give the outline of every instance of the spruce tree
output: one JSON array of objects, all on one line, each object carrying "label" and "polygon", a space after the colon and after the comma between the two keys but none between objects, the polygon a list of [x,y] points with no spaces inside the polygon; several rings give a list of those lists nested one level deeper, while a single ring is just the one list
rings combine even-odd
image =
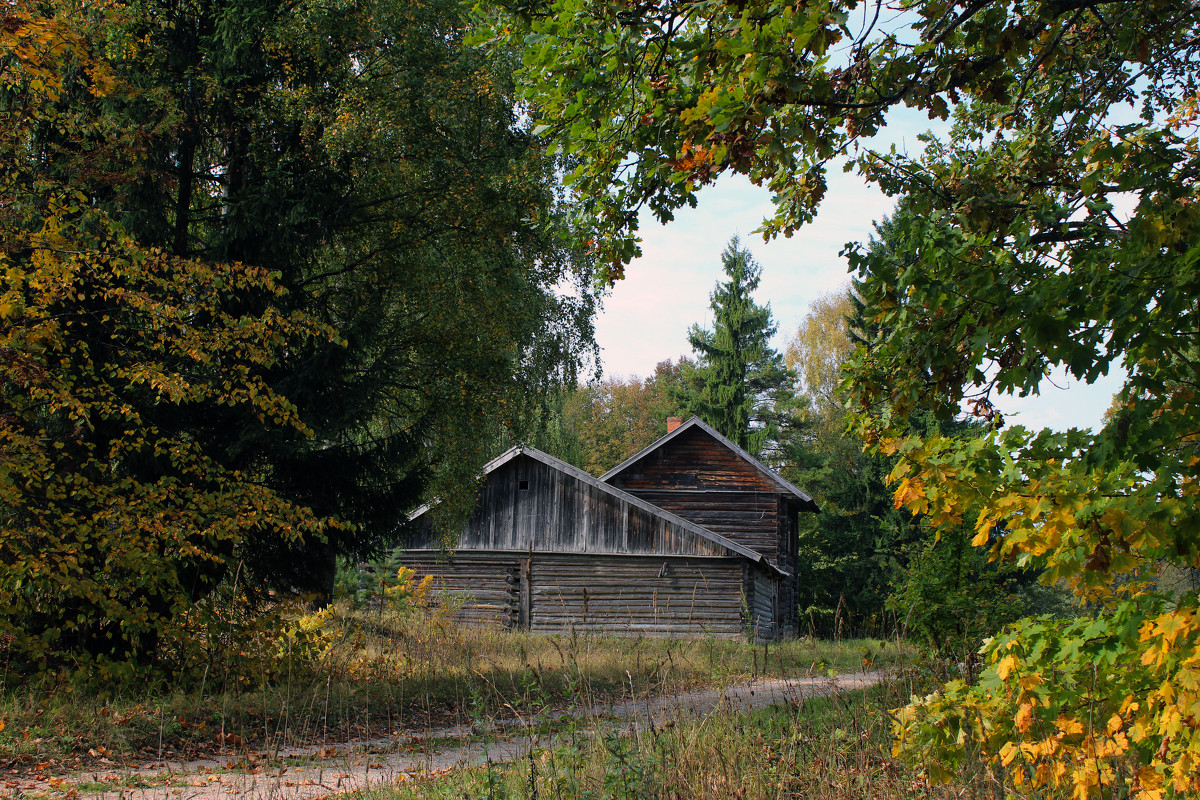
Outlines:
[{"label": "spruce tree", "polygon": [[[167,110],[136,104],[122,111],[148,139],[143,160],[131,166],[132,175],[104,196],[139,243],[207,261],[253,264],[278,272],[284,308],[302,310],[336,329],[335,339],[287,350],[266,379],[293,402],[313,435],[302,437],[231,425],[212,415],[186,422],[217,438],[233,465],[300,504],[346,524],[324,535],[280,544],[273,537],[248,537],[237,555],[261,585],[327,593],[332,584],[335,554],[367,559],[395,541],[409,510],[429,495],[465,494],[497,431],[508,428],[546,385],[574,382],[578,356],[590,337],[590,277],[575,270],[582,261],[560,244],[553,162],[522,128],[509,98],[513,53],[480,51],[465,45],[469,23],[458,3],[366,0],[338,8],[257,0],[231,3],[201,0],[178,7],[133,3],[122,27],[103,21],[112,36],[147,37],[147,46],[115,66]],[[560,280],[581,285],[577,300],[554,293]],[[154,120],[179,116],[179,123],[151,129]],[[237,298],[253,310],[256,297]]]},{"label": "spruce tree", "polygon": [[686,370],[685,390],[677,391],[680,404],[752,454],[763,455],[777,447],[794,409],[794,374],[785,366],[782,355],[769,344],[777,329],[768,306],[759,306],[752,296],[760,281],[761,267],[734,236],[721,255],[728,281],[719,282],[710,296],[710,304],[714,314],[714,328],[709,330],[693,324],[688,337],[697,358],[695,365]]},{"label": "spruce tree", "polygon": [[476,475],[498,430],[512,429],[546,386],[571,383],[591,337],[594,291],[588,256],[568,247],[555,162],[530,133],[512,98],[513,52],[469,46],[470,19],[456,0],[366,0],[328,5],[269,1],[93,4],[16,1],[0,10],[0,159],[0,242],[0,578],[0,641],[13,637],[18,670],[159,659],[158,632],[183,630],[171,620],[209,598],[223,579],[260,596],[271,590],[331,593],[336,555],[369,558],[400,540],[408,511],[433,494],[446,498],[438,510],[470,508]]}]

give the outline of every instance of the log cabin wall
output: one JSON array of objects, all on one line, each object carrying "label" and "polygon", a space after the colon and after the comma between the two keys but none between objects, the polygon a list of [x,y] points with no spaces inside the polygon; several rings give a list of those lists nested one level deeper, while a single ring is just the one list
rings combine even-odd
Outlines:
[{"label": "log cabin wall", "polygon": [[733,558],[590,557],[535,554],[531,572],[531,630],[537,632],[592,632],[619,635],[676,635],[732,638],[745,635],[748,627],[742,603],[743,575],[742,560]]},{"label": "log cabin wall", "polygon": [[[802,511],[802,503],[759,469],[699,425],[693,425],[607,479],[610,484],[659,507],[763,555],[772,563],[793,576],[798,575],[797,536],[797,515]],[[799,628],[798,589],[794,580],[779,582],[772,591],[776,610],[771,618],[781,633],[796,634]]]},{"label": "log cabin wall", "polygon": [[402,563],[416,572],[418,579],[431,574],[434,578],[430,601],[433,607],[460,623],[494,625],[509,629],[520,628],[520,581],[521,553],[462,553],[449,560],[443,551],[430,550],[425,551],[405,551],[402,555]]},{"label": "log cabin wall", "polygon": [[[589,631],[633,635],[668,635],[773,638],[779,631],[781,588],[787,581],[764,554],[721,536],[719,532],[598,480],[573,467],[534,450],[515,449],[488,463],[475,510],[453,543],[437,540],[425,509],[417,511],[401,561],[421,575],[435,575],[435,602],[442,612],[462,621],[538,631]],[[774,494],[739,490],[744,525],[733,528],[745,535],[749,519],[778,518],[779,503]],[[701,511],[686,503],[681,508]]]},{"label": "log cabin wall", "polygon": [[749,636],[755,640],[774,639],[782,632],[786,632],[786,628],[781,628],[781,615],[784,611],[783,588],[792,581],[785,581],[762,570],[752,570],[747,576],[751,589],[746,594],[748,601]]},{"label": "log cabin wall", "polygon": [[486,551],[459,552],[453,555],[432,551],[405,551],[403,561],[420,575],[435,575],[433,603],[445,613],[462,622],[492,624],[544,633],[597,633],[628,636],[662,636],[666,635],[774,638],[779,579],[739,558],[640,555],[618,556],[583,556],[574,554]]},{"label": "log cabin wall", "polygon": [[613,478],[611,484],[628,491],[662,488],[700,490],[736,490],[750,492],[759,491],[774,495],[780,488],[768,477],[736,453],[717,441],[700,427],[692,427],[679,434],[667,444],[649,453],[638,463]]},{"label": "log cabin wall", "polygon": [[766,556],[772,562],[784,567],[780,560],[780,497],[774,493],[715,490],[629,488],[622,486],[624,490],[663,509]]},{"label": "log cabin wall", "polygon": [[612,485],[762,554],[772,562],[794,574],[794,544],[785,536],[789,526],[788,507],[778,485],[751,464],[700,428],[694,426],[610,480]]},{"label": "log cabin wall", "polygon": [[782,495],[778,497],[780,526],[780,552],[776,565],[788,573],[792,579],[781,582],[779,588],[779,614],[777,619],[781,631],[789,635],[799,635],[799,599],[798,582],[794,576],[798,576],[798,517],[801,512],[800,504]]}]

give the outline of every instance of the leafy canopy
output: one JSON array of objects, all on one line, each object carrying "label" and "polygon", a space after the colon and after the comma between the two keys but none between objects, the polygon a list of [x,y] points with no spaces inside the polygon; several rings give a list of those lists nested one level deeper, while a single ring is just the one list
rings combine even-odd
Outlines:
[{"label": "leafy canopy", "polygon": [[292,307],[303,309],[338,330],[339,345],[295,350],[271,375],[297,405],[315,436],[304,441],[248,433],[230,444],[240,457],[264,465],[271,485],[317,510],[357,524],[353,533],[302,549],[248,548],[244,557],[270,583],[327,590],[335,552],[364,557],[393,542],[409,508],[431,495],[465,495],[497,432],[518,425],[525,408],[542,389],[573,378],[590,345],[594,300],[587,260],[567,244],[557,201],[556,163],[531,141],[512,101],[512,55],[501,50],[489,56],[464,44],[469,25],[459,2],[382,0],[289,3],[271,0],[230,3],[204,0],[173,6],[134,1],[102,16],[107,58],[137,88],[139,103],[120,110],[149,135],[144,157],[127,163],[135,178],[114,188],[109,199],[138,240],[183,255],[263,265],[279,273]]},{"label": "leafy canopy", "polygon": [[[131,87],[91,53],[87,40],[71,22],[7,9],[0,21],[1,157],[8,166],[0,182],[6,212],[0,216],[0,512],[0,632],[10,643],[10,668],[97,664],[107,670],[152,657],[164,627],[211,587],[224,561],[248,535],[285,545],[308,538],[321,539],[337,525],[264,485],[259,472],[235,467],[209,430],[174,420],[208,415],[234,426],[274,431],[302,439],[312,433],[295,406],[265,379],[287,350],[334,338],[333,330],[300,313],[279,310],[285,293],[276,276],[263,268],[185,258],[142,245],[88,195],[107,167],[139,152],[139,138],[99,112],[104,103],[119,100]],[[258,310],[232,311],[231,300],[258,299]]]},{"label": "leafy canopy", "polygon": [[[1200,792],[1200,602],[1195,591],[1172,595],[1155,590],[1164,569],[1200,569],[1198,346],[1200,323],[1200,205],[1197,201],[1200,10],[1177,1],[929,0],[894,7],[851,0],[797,4],[771,0],[687,3],[551,0],[511,4],[526,46],[524,84],[545,132],[576,159],[572,178],[582,213],[611,235],[599,248],[615,278],[636,248],[631,231],[642,204],[664,219],[723,171],[741,172],[772,191],[777,208],[764,233],[786,233],[810,220],[825,189],[825,164],[840,157],[891,194],[904,195],[911,213],[896,233],[895,254],[849,250],[869,316],[885,331],[875,347],[859,349],[847,386],[861,437],[898,460],[896,502],[940,525],[972,525],[974,545],[1023,565],[1044,558],[1046,580],[1068,584],[1092,616],[1078,621],[1034,620],[991,641],[985,656],[990,665],[978,687],[957,684],[913,706],[899,722],[900,742],[941,778],[964,747],[980,746],[1017,786],[1086,798],[1119,785],[1141,797],[1184,796]],[[1038,431],[1000,426],[995,394],[1039,392],[1053,366],[1086,383],[1120,366],[1128,376],[1109,418],[1099,430]],[[913,155],[865,149],[860,138],[878,132],[889,109],[902,105],[955,121],[950,136]],[[906,420],[919,407],[948,419],[964,404],[994,426],[989,436],[966,438],[912,431]]]},{"label": "leafy canopy", "polygon": [[[278,2],[64,2],[7,4],[0,13],[0,148],[7,168],[0,179],[0,346],[6,347],[0,382],[0,593],[6,629],[18,632],[31,670],[52,650],[51,669],[97,656],[153,662],[170,620],[228,576],[259,591],[331,589],[335,554],[366,556],[397,540],[406,511],[441,485],[465,494],[497,431],[519,426],[528,400],[550,385],[572,380],[590,346],[595,295],[588,260],[566,237],[554,161],[530,138],[513,100],[511,56],[466,47],[464,9],[455,1]],[[202,674],[205,654],[192,649],[182,661]]]}]

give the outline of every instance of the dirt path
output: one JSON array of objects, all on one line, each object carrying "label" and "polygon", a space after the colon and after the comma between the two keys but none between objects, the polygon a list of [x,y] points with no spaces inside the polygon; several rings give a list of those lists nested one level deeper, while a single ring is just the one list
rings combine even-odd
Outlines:
[{"label": "dirt path", "polygon": [[[236,756],[239,761],[210,759],[182,762],[167,762],[73,775],[65,780],[25,780],[0,796],[19,797],[28,794],[69,795],[72,789],[80,796],[105,800],[304,800],[376,786],[399,783],[479,763],[510,761],[527,754],[530,748],[552,744],[553,734],[535,734],[521,719],[498,725],[481,737],[464,725],[408,735]],[[883,672],[867,672],[828,678],[767,679],[732,686],[723,690],[706,690],[569,710],[556,715],[558,720],[569,716],[600,725],[637,727],[687,716],[705,716],[720,705],[732,711],[751,710],[841,691],[865,688],[881,681]]]}]

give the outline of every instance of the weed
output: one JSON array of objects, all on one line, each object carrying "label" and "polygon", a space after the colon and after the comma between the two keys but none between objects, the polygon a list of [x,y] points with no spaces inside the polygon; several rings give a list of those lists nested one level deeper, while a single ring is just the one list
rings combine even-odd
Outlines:
[{"label": "weed", "polygon": [[[550,636],[459,625],[437,614],[410,608],[366,607],[355,611],[347,605],[317,614],[295,611],[284,629],[256,634],[247,641],[224,640],[229,653],[251,652],[241,678],[229,679],[231,665],[213,665],[189,691],[149,691],[145,694],[107,696],[62,683],[10,688],[0,698],[0,762],[14,767],[56,760],[64,770],[153,759],[177,759],[220,754],[222,758],[259,750],[276,757],[289,748],[340,743],[456,724],[470,724],[477,731],[490,729],[495,718],[518,720],[529,736],[570,737],[581,748],[588,746],[590,722],[550,722],[554,711],[617,699],[721,685],[755,675],[790,677],[833,669],[886,668],[912,656],[907,648],[870,642],[829,643],[806,639],[773,644],[768,651],[749,643],[716,639],[681,640],[573,635]],[[546,792],[544,779],[537,780],[543,797],[566,795]]]},{"label": "weed", "polygon": [[917,769],[892,759],[889,710],[904,701],[910,692],[925,690],[929,680],[914,673],[868,690],[821,698],[809,698],[751,713],[719,710],[701,720],[680,719],[661,727],[635,727],[623,732],[600,726],[568,737],[560,734],[555,743],[510,764],[461,771],[425,782],[364,793],[363,800],[413,800],[442,797],[539,800],[646,800],[656,798],[775,800],[786,798],[833,800],[877,800],[881,798],[992,798],[997,788],[982,765],[956,786],[932,786]]}]

